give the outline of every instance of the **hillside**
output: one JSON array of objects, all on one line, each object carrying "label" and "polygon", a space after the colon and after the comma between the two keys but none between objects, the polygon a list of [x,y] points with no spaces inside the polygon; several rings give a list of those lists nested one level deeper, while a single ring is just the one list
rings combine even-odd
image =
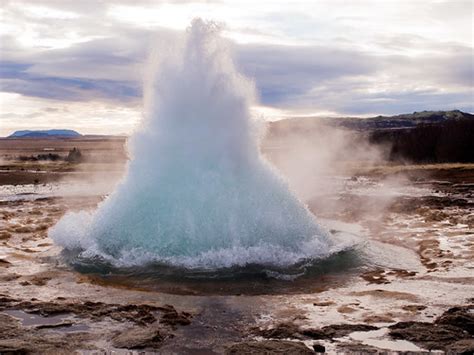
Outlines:
[{"label": "hillside", "polygon": [[456,110],[451,111],[429,111],[415,112],[411,114],[404,114],[393,116],[379,116],[371,118],[362,119],[356,118],[343,118],[337,120],[338,124],[344,127],[360,130],[389,129],[413,128],[421,124],[437,124],[452,121],[457,121],[467,119],[474,119],[474,115]]},{"label": "hillside", "polygon": [[356,145],[360,146],[362,141],[382,148],[387,152],[386,158],[391,161],[423,163],[474,162],[474,115],[456,110],[451,111],[426,111],[394,116],[380,116],[369,118],[321,118],[309,117],[288,119],[270,123],[266,139],[271,142],[276,143],[292,135],[311,141],[316,146],[321,139],[320,135],[329,129],[350,132]]},{"label": "hillside", "polygon": [[421,124],[438,124],[449,121],[470,120],[474,120],[474,115],[457,110],[450,111],[428,111],[416,112],[409,114],[403,114],[392,116],[378,116],[369,118],[349,117],[319,118],[321,117],[301,117],[286,119],[270,123],[269,128],[271,132],[275,133],[287,131],[310,131],[317,128],[322,124],[345,128],[360,131],[368,131],[386,129],[406,129],[413,128]]}]

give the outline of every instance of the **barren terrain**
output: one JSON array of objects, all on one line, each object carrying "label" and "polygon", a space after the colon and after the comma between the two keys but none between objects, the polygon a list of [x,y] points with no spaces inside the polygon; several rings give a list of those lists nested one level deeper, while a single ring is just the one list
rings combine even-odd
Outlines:
[{"label": "barren terrain", "polygon": [[[48,236],[48,231],[67,210],[93,209],[111,191],[125,169],[126,156],[123,149],[124,139],[96,139],[42,140],[0,140],[0,353],[63,353],[97,351],[125,352],[135,349],[168,353],[260,353],[304,354],[316,352],[423,352],[431,350],[468,353],[474,351],[474,164],[460,164],[352,166],[337,174],[315,177],[314,183],[328,188],[320,189],[305,201],[324,226],[335,235],[356,235],[364,240],[356,251],[362,261],[355,264],[343,265],[312,277],[306,276],[292,280],[239,280],[233,283],[215,283],[164,281],[156,285],[133,283],[129,280],[77,272],[61,258],[61,251]],[[87,159],[82,163],[18,161],[17,157],[54,151],[63,156],[74,147],[80,148]],[[266,154],[272,159],[271,149]]]}]

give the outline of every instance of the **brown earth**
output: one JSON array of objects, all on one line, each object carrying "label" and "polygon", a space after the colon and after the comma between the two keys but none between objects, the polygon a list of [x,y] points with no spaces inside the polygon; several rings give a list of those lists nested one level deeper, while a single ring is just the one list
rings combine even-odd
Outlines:
[{"label": "brown earth", "polygon": [[[17,193],[15,189],[1,190],[5,197],[0,204],[0,353],[70,353],[76,350],[110,351],[120,348],[169,353],[275,353],[304,354],[318,351],[380,353],[391,349],[375,347],[350,338],[352,332],[367,332],[388,329],[384,339],[409,341],[427,350],[434,349],[457,353],[469,353],[473,348],[473,307],[467,296],[473,290],[472,263],[474,253],[474,166],[466,164],[442,164],[438,165],[391,165],[357,169],[349,180],[356,187],[308,200],[309,207],[317,216],[360,225],[370,239],[412,251],[420,267],[371,265],[345,273],[343,278],[322,275],[316,279],[299,278],[294,281],[252,281],[207,285],[202,281],[191,283],[163,282],[158,290],[135,283],[126,277],[118,278],[79,274],[60,261],[58,248],[47,235],[48,231],[66,211],[94,209],[103,198],[103,194],[64,196],[60,194],[52,196],[32,193]],[[26,183],[40,186],[54,182],[98,180],[115,181],[121,177],[126,159],[123,152],[124,140],[49,140],[0,140],[0,190],[13,183],[22,188]],[[417,195],[403,194],[382,202],[380,196],[360,193],[356,188],[366,179],[375,185],[386,178],[402,176],[410,187],[424,188],[427,192]],[[42,153],[46,147],[64,155],[73,147],[78,147],[88,159],[82,164],[20,162],[14,157]],[[39,318],[39,324],[26,326],[15,311]],[[341,203],[333,204],[336,197]]]}]

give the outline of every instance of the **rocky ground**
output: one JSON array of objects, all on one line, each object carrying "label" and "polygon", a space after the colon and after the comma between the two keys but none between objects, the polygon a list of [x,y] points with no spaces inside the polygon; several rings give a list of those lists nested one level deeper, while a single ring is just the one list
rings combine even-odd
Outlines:
[{"label": "rocky ground", "polygon": [[[238,289],[217,283],[207,289],[192,283],[167,282],[165,288],[143,287],[74,271],[59,258],[60,250],[47,236],[48,229],[68,210],[93,209],[113,186],[109,180],[95,188],[88,182],[68,181],[62,177],[59,182],[14,185],[5,175],[0,190],[0,353],[79,353],[143,351],[165,353],[228,354],[302,354],[318,352],[373,353],[399,352],[404,353],[436,351],[452,353],[473,353],[474,346],[474,166],[447,166],[383,167],[346,176],[325,178],[334,186],[308,200],[308,205],[328,229],[361,235],[367,241],[361,251],[371,261],[333,276],[321,275],[301,281],[239,281]],[[25,174],[24,181],[30,181],[37,170],[10,168],[8,173]]]}]

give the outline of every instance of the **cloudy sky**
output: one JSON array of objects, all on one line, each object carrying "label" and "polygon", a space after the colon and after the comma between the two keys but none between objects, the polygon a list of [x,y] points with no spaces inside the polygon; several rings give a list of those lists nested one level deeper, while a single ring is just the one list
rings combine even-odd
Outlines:
[{"label": "cloudy sky", "polygon": [[422,110],[457,109],[474,112],[473,0],[375,0],[239,1],[53,0],[0,0],[0,136],[17,129],[72,128],[84,133],[130,133],[142,115],[142,77],[150,49],[182,32],[195,16],[225,24],[224,36],[232,42],[236,64],[241,71],[254,80],[258,90],[260,105],[254,111],[270,120],[294,116],[365,116],[403,113]]}]

